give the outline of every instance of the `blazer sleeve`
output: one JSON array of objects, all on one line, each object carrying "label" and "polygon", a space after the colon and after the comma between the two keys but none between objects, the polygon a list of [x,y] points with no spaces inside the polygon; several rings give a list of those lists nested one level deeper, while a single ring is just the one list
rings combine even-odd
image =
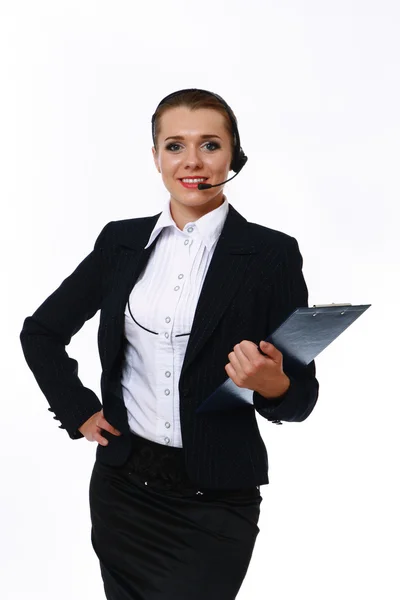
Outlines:
[{"label": "blazer sleeve", "polygon": [[92,318],[100,307],[102,300],[102,278],[104,246],[110,223],[108,223],[100,233],[91,252],[61,284],[37,309],[32,315],[25,318],[20,336],[21,345],[27,363],[50,406],[48,410],[55,413],[55,418],[61,422],[60,428],[65,429],[73,440],[85,437],[77,430],[87,419],[102,408],[102,404],[94,392],[83,385],[78,376],[78,362],[68,355],[65,349],[74,334],[78,332],[86,321]]},{"label": "blazer sleeve", "polygon": [[[290,385],[286,393],[275,399],[266,398],[256,392],[253,393],[254,409],[261,415],[271,421],[281,424],[281,421],[303,421],[310,415],[317,401],[319,390],[319,383],[315,376],[316,372],[314,360],[305,366],[287,362],[284,358],[283,369],[290,380]],[[289,242],[282,250],[283,255],[279,266],[276,271],[271,291],[271,300],[268,308],[269,312],[268,316],[269,330],[268,335],[274,331],[297,307],[308,307],[308,292],[302,271],[303,261],[299,248],[297,240],[289,236]]]}]

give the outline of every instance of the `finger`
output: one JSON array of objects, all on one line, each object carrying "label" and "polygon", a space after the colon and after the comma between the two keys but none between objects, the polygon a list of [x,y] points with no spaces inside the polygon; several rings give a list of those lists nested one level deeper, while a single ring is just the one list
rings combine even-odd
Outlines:
[{"label": "finger", "polygon": [[250,364],[252,365],[263,364],[260,361],[260,355],[262,355],[264,351],[262,347],[261,350],[256,344],[250,341],[245,340],[241,342],[241,343],[234,347],[235,351],[244,370],[247,366],[248,369]]},{"label": "finger", "polygon": [[268,342],[266,342],[262,340],[260,343],[260,349],[265,353],[273,360],[278,363],[281,361],[283,356],[281,352],[272,344]]},{"label": "finger", "polygon": [[235,383],[236,383],[236,373],[231,363],[229,363],[225,365],[225,370],[229,378]]},{"label": "finger", "polygon": [[259,365],[264,364],[260,359],[260,354],[255,343],[244,341],[234,347],[234,355],[238,359],[242,373],[245,374],[251,370]]},{"label": "finger", "polygon": [[257,346],[252,342],[245,340],[240,343],[234,346],[234,350],[243,368],[248,362],[252,362],[252,359],[257,356],[256,351]]},{"label": "finger", "polygon": [[228,356],[228,358],[230,362],[231,367],[234,369],[236,377],[242,377],[244,376],[244,372],[240,361],[236,353],[235,352],[231,352]]},{"label": "finger", "polygon": [[105,430],[115,435],[121,435],[121,432],[114,427],[103,417],[99,417],[96,421],[96,425],[101,429]]},{"label": "finger", "polygon": [[108,444],[108,440],[102,436],[101,436],[100,432],[95,432],[93,435],[93,441],[97,441],[99,444],[104,445],[104,446]]}]

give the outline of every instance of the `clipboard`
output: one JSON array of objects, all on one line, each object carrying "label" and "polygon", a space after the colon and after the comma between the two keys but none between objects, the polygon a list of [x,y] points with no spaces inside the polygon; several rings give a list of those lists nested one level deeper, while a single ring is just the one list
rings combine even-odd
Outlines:
[{"label": "clipboard", "polygon": [[[283,355],[284,362],[294,362],[301,365],[306,366],[337,338],[369,308],[372,304],[359,305],[331,303],[298,308],[292,312],[289,316],[265,341],[273,344]],[[196,413],[201,413],[242,408],[248,405],[253,405],[253,391],[246,388],[239,388],[229,377],[197,408]],[[263,353],[258,345],[258,350]]]}]

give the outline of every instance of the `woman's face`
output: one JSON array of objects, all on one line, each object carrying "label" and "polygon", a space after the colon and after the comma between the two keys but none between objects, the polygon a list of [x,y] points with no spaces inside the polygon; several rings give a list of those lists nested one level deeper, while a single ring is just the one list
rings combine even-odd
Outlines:
[{"label": "woman's face", "polygon": [[205,178],[206,183],[214,184],[227,180],[232,157],[231,144],[231,137],[227,130],[224,117],[216,110],[203,108],[192,110],[187,107],[181,106],[169,109],[162,116],[160,120],[160,129],[158,139],[158,151],[152,149],[156,168],[161,173],[164,184],[171,196],[171,203],[180,208],[189,207],[197,208],[202,214],[219,206],[223,199],[223,186],[199,191],[193,182],[192,187],[186,187],[182,179]]}]

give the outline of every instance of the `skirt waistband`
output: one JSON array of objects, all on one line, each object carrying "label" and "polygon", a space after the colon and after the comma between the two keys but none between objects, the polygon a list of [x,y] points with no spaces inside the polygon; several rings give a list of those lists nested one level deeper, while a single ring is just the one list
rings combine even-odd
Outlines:
[{"label": "skirt waistband", "polygon": [[157,443],[137,435],[131,431],[132,448],[128,461],[128,465],[136,474],[145,476],[151,479],[156,479],[168,481],[177,484],[185,483],[191,484],[186,472],[183,452],[182,448],[167,446]]}]

